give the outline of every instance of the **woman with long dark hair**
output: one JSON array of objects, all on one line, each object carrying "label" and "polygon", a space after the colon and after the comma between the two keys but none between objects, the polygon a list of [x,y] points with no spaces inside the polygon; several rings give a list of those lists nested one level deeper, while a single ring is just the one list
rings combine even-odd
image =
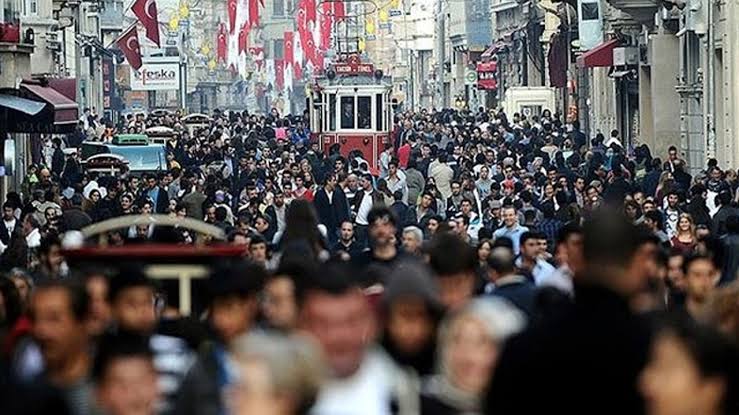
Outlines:
[{"label": "woman with long dark hair", "polygon": [[289,206],[285,215],[285,230],[279,239],[279,245],[282,251],[294,243],[307,243],[312,252],[314,261],[318,259],[327,251],[326,241],[319,231],[317,216],[311,203],[302,199],[295,199]]}]

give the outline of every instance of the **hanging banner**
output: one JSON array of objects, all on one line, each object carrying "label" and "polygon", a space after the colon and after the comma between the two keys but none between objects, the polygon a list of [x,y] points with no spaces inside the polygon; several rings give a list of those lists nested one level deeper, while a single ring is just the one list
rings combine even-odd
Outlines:
[{"label": "hanging banner", "polygon": [[497,66],[496,62],[485,62],[481,63],[478,63],[476,67],[477,73],[477,88],[481,90],[493,90],[497,89],[497,80],[496,78]]},{"label": "hanging banner", "polygon": [[578,0],[578,11],[577,15],[578,21],[578,29],[580,45],[580,51],[590,50],[603,42],[603,33],[602,14],[600,8],[599,0]]}]

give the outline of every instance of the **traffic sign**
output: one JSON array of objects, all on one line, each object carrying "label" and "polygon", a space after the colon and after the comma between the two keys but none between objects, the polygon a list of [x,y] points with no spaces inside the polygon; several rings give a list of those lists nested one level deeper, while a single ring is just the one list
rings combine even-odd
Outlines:
[{"label": "traffic sign", "polygon": [[475,69],[466,69],[464,78],[465,80],[465,84],[468,85],[476,85],[476,84],[478,80],[478,75]]}]

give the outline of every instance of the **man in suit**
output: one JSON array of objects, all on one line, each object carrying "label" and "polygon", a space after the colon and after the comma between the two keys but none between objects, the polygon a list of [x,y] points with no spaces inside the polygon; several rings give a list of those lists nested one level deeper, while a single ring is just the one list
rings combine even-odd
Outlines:
[{"label": "man in suit", "polygon": [[345,221],[349,220],[349,205],[343,190],[336,187],[337,181],[335,173],[330,173],[326,175],[323,187],[317,191],[313,201],[318,216],[319,222],[326,226],[329,245],[332,246],[338,241],[338,231],[341,224]]},{"label": "man in suit", "polygon": [[8,246],[10,238],[14,230],[20,229],[20,222],[16,219],[14,214],[15,210],[15,206],[11,202],[6,202],[3,204],[2,225],[0,228],[0,240],[4,246]]},{"label": "man in suit", "polygon": [[169,200],[167,192],[160,186],[159,187],[158,178],[153,174],[147,174],[145,177],[146,185],[147,187],[140,197],[151,199],[154,203],[155,213],[159,213],[162,214],[167,212]]}]

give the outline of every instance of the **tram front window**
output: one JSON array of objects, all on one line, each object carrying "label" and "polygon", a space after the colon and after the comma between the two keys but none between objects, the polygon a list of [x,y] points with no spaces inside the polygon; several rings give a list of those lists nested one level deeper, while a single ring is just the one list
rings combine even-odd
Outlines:
[{"label": "tram front window", "polygon": [[357,116],[358,129],[371,129],[371,97],[358,97],[357,100],[358,113]]},{"label": "tram front window", "polygon": [[354,115],[355,111],[354,104],[354,97],[341,97],[341,129],[354,129]]}]

